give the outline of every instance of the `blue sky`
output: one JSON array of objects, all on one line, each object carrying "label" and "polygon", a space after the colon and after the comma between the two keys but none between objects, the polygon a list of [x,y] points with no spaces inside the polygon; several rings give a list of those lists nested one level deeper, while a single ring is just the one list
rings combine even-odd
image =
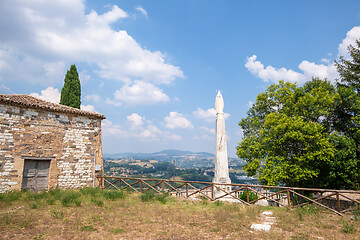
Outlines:
[{"label": "blue sky", "polygon": [[54,102],[58,101],[66,70],[75,63],[80,74],[82,86],[82,109],[103,113],[107,118],[103,123],[103,151],[107,153],[126,152],[152,152],[171,149],[214,152],[215,144],[214,128],[215,124],[214,103],[217,90],[221,90],[225,101],[226,123],[229,156],[235,156],[235,149],[242,136],[238,123],[245,115],[256,96],[268,86],[281,80],[303,83],[316,76],[334,81],[337,77],[333,61],[342,55],[347,57],[346,47],[360,37],[360,5],[358,1],[186,1],[149,1],[122,1],[40,0],[32,1],[6,0],[0,2],[0,93],[11,94],[30,94]]}]

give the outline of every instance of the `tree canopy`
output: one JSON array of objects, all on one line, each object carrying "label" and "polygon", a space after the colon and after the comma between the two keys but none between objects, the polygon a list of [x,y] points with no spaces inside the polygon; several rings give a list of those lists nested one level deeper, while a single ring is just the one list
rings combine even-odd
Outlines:
[{"label": "tree canopy", "polygon": [[[358,40],[357,47],[350,46],[349,49],[352,60],[341,59],[341,63],[336,63],[340,76],[338,83],[334,85],[328,81],[315,78],[301,86],[292,83],[281,81],[277,84],[273,84],[257,96],[256,101],[247,113],[247,117],[241,120],[239,124],[244,133],[244,137],[237,147],[237,155],[248,162],[244,168],[249,176],[258,175],[259,182],[269,185],[281,185],[303,187],[342,188],[357,188],[360,181],[360,132],[359,128],[360,94],[360,56],[359,52],[360,44]],[[351,77],[356,75],[357,79]]]},{"label": "tree canopy", "polygon": [[79,76],[76,67],[74,63],[67,72],[65,76],[64,83],[64,85],[61,91],[61,95],[60,104],[80,109],[81,101],[81,89]]}]

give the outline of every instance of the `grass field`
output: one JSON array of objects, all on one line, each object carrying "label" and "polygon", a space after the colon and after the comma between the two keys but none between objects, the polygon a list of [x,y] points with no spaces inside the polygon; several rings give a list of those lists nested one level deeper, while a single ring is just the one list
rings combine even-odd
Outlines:
[{"label": "grass field", "polygon": [[[40,193],[22,192],[12,192],[5,194],[0,194],[0,238],[5,239],[360,239],[360,215],[357,211],[353,220],[348,216],[343,218],[323,210],[312,207],[291,210],[284,208],[276,208],[253,206],[247,207],[234,203],[210,202],[206,200],[190,201],[172,198],[164,195],[142,194],[87,188],[79,190],[52,190]],[[260,214],[265,210],[271,210],[277,221],[269,232],[252,232],[250,228],[252,223],[260,223]]]}]

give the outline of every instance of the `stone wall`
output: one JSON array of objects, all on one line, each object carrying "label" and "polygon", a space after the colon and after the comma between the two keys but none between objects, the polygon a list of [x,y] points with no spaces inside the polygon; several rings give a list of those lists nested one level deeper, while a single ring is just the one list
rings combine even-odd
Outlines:
[{"label": "stone wall", "polygon": [[14,106],[0,104],[0,192],[16,189],[21,189],[23,169],[25,159],[51,159],[49,174],[49,188],[75,188],[85,186],[92,186],[94,182],[94,161],[96,158],[96,164],[102,165],[101,119],[95,117],[81,116],[73,115],[69,113],[64,113],[52,112],[35,109],[22,108]]}]

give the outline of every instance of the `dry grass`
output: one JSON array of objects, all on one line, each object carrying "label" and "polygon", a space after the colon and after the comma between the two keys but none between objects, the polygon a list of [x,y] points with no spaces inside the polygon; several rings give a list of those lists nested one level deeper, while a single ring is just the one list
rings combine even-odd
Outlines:
[{"label": "dry grass", "polygon": [[[40,197],[35,197],[29,193],[24,193],[18,200],[6,201],[4,197],[0,198],[0,238],[5,239],[356,239],[360,239],[360,220],[352,220],[340,217],[327,212],[312,208],[308,208],[297,210],[291,210],[284,208],[267,208],[255,206],[247,207],[232,203],[213,203],[203,200],[194,202],[171,198],[161,202],[155,199],[142,201],[139,194],[127,194],[125,199],[108,200],[104,194],[96,193],[82,193],[72,190],[79,195],[75,198],[81,203],[78,207],[74,201],[66,206],[62,205],[62,196],[66,191],[61,192],[55,201],[48,201],[47,195]],[[271,209],[277,220],[270,232],[250,232],[251,223],[260,223],[260,213],[267,209]],[[104,203],[100,204],[94,200],[95,196]]]}]

